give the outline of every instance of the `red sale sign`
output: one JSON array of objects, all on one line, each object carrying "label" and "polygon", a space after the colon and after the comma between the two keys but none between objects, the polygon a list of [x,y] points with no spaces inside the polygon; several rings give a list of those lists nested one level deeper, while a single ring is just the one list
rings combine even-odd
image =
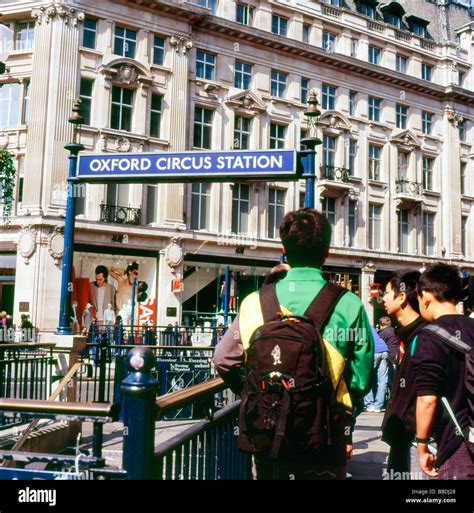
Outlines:
[{"label": "red sale sign", "polygon": [[145,302],[139,303],[138,320],[138,326],[144,326],[148,325],[152,326],[156,325],[156,299],[152,299],[148,298]]}]

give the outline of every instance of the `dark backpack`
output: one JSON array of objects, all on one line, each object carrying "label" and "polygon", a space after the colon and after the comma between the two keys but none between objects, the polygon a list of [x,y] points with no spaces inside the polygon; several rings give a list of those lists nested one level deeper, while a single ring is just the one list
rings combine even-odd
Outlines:
[{"label": "dark backpack", "polygon": [[267,456],[273,459],[282,458],[292,458],[316,453],[331,445],[331,431],[335,402],[335,392],[332,386],[322,334],[323,327],[338,300],[347,290],[328,282],[310,305],[303,316],[284,316],[281,312],[274,285],[265,285],[260,291],[260,300],[264,323],[253,333],[245,356],[244,379],[239,420],[239,448],[244,451]]},{"label": "dark backpack", "polygon": [[[469,425],[462,435],[470,453],[474,458],[474,348],[460,339],[454,336],[442,327],[434,325],[429,325],[424,327],[422,331],[428,331],[450,348],[457,350],[465,355],[465,374],[464,379],[467,392],[467,398],[469,414]],[[448,414],[456,426],[459,425],[447,400],[444,404]]]}]

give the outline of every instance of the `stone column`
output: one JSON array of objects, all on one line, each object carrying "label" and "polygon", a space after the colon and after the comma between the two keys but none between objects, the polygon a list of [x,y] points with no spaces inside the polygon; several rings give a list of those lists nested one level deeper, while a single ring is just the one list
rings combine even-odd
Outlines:
[{"label": "stone column", "polygon": [[371,302],[369,284],[373,283],[376,270],[375,266],[372,262],[368,262],[366,266],[362,268],[360,291],[360,297],[365,308],[370,322],[372,325],[374,321],[374,308]]},{"label": "stone column", "polygon": [[[186,132],[187,128],[189,95],[188,78],[189,69],[188,60],[188,52],[193,46],[191,39],[178,36],[171,36],[170,43],[174,49],[171,66],[173,74],[173,79],[170,83],[170,94],[169,99],[171,108],[170,119],[170,151],[175,152],[186,151]],[[161,193],[161,200],[166,203],[164,225],[179,226],[186,228],[183,217],[184,205],[184,187],[180,184],[172,184],[160,187]]]}]

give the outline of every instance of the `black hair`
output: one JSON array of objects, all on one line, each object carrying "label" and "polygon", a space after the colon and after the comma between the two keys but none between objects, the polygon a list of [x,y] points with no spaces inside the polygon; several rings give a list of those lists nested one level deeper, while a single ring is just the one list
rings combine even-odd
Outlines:
[{"label": "black hair", "polygon": [[304,208],[297,211],[293,211],[286,214],[280,225],[280,235],[286,254],[288,262],[291,267],[321,267],[329,251],[332,229],[326,217],[321,213],[311,208]]},{"label": "black hair", "polygon": [[420,313],[417,295],[417,285],[421,275],[420,271],[401,271],[393,276],[389,282],[394,293],[394,298],[398,297],[401,293],[405,293],[409,304],[413,310],[419,314]]},{"label": "black hair", "polygon": [[380,328],[384,328],[391,327],[392,325],[391,319],[387,316],[384,316],[379,319]]},{"label": "black hair", "polygon": [[128,276],[132,271],[140,269],[139,268],[139,264],[135,261],[133,262],[127,266],[126,273]]},{"label": "black hair", "polygon": [[417,293],[421,296],[423,291],[432,293],[438,302],[448,302],[456,304],[463,299],[463,290],[462,281],[459,269],[455,266],[442,263],[435,263],[427,266],[420,279],[417,286]]},{"label": "black hair", "polygon": [[95,272],[96,275],[101,274],[103,275],[105,279],[107,279],[109,273],[107,267],[103,265],[100,265],[96,267]]}]

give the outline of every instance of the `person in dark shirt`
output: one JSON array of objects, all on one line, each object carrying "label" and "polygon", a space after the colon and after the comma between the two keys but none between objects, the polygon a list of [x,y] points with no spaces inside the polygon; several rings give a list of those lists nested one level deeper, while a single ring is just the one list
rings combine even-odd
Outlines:
[{"label": "person in dark shirt", "polygon": [[[461,433],[457,429],[441,399],[447,400],[462,431],[466,430],[469,425],[468,394],[465,379],[465,355],[447,345],[434,334],[428,331],[421,331],[413,351],[413,363],[415,375],[417,399],[416,421],[417,445],[421,469],[429,476],[441,479],[474,479],[474,462]],[[459,271],[455,266],[439,263],[428,266],[418,282],[418,297],[421,315],[433,325],[443,328],[451,334],[472,347],[474,346],[474,320],[457,313],[456,305],[462,298],[462,284]],[[437,458],[430,451],[428,445],[429,438],[434,435],[437,445]]]},{"label": "person in dark shirt", "polygon": [[395,330],[392,326],[391,320],[388,316],[384,316],[379,319],[380,328],[379,335],[385,342],[387,346],[388,350],[388,359],[395,367],[397,363],[397,357],[399,349],[400,341],[396,334]]},{"label": "person in dark shirt", "polygon": [[419,271],[402,271],[395,275],[388,283],[383,297],[384,306],[387,314],[395,317],[399,326],[396,333],[399,340],[398,349],[395,359],[397,363],[390,397],[382,425],[382,440],[390,446],[387,468],[389,478],[399,479],[398,475],[412,472],[411,477],[415,477],[414,471],[417,467],[417,454],[413,446],[415,435],[415,416],[416,394],[414,375],[410,353],[411,346],[420,330],[426,323],[419,315],[417,295],[417,285],[420,275]]}]

